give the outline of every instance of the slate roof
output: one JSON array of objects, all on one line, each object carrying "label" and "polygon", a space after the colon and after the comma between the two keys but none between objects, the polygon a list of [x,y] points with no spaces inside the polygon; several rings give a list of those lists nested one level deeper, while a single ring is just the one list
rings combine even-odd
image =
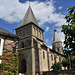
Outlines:
[{"label": "slate roof", "polygon": [[61,42],[61,41],[57,33],[57,30],[55,28],[54,33],[53,42]]},{"label": "slate roof", "polygon": [[39,26],[36,19],[32,10],[30,6],[29,7],[21,23],[19,27],[20,27],[32,22],[36,25]]},{"label": "slate roof", "polygon": [[65,55],[58,52],[54,50],[50,49],[49,48],[50,51],[60,55],[65,57]]},{"label": "slate roof", "polygon": [[13,37],[19,37],[10,32],[0,27],[0,35]]}]

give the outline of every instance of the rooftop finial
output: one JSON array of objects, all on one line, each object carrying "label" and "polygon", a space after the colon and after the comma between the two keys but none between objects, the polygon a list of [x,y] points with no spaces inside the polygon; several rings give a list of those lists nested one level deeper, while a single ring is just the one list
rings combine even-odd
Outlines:
[{"label": "rooftop finial", "polygon": [[54,29],[55,32],[58,30]]},{"label": "rooftop finial", "polygon": [[30,3],[29,1],[29,5],[30,7]]},{"label": "rooftop finial", "polygon": [[56,32],[57,31],[55,25],[54,28],[54,32]]}]

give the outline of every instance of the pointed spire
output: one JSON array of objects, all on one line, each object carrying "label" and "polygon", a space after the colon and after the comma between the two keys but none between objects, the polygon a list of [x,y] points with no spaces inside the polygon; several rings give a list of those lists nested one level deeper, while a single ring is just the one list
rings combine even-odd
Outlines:
[{"label": "pointed spire", "polygon": [[30,6],[30,2],[29,4],[29,7],[22,21],[20,25],[20,27],[32,22],[37,25],[39,26],[36,19],[32,10]]},{"label": "pointed spire", "polygon": [[57,31],[58,30],[54,29],[54,33],[53,42],[61,42],[61,41],[57,33]]},{"label": "pointed spire", "polygon": [[29,1],[29,5],[30,7],[30,3]]}]

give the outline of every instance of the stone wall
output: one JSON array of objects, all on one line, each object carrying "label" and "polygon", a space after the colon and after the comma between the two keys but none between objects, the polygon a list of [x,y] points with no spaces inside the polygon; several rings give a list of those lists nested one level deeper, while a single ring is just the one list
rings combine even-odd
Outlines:
[{"label": "stone wall", "polygon": [[26,60],[26,65],[25,63],[26,67],[26,74],[32,74],[32,52],[31,48],[29,49],[19,50],[19,69],[21,72],[21,68],[22,64],[21,65],[22,60]]}]

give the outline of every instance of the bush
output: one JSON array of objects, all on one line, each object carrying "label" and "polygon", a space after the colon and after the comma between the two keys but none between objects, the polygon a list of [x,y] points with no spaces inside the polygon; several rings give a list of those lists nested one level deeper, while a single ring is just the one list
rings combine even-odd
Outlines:
[{"label": "bush", "polygon": [[71,61],[72,67],[73,68],[75,69],[75,56],[71,58],[72,62]]},{"label": "bush", "polygon": [[52,71],[59,72],[61,71],[61,66],[62,68],[61,63],[58,62],[57,64],[56,62],[50,67],[54,70]]},{"label": "bush", "polygon": [[75,71],[72,71],[72,74],[75,74]]},{"label": "bush", "polygon": [[68,67],[69,65],[69,63],[67,59],[63,59],[61,63],[63,67]]}]

